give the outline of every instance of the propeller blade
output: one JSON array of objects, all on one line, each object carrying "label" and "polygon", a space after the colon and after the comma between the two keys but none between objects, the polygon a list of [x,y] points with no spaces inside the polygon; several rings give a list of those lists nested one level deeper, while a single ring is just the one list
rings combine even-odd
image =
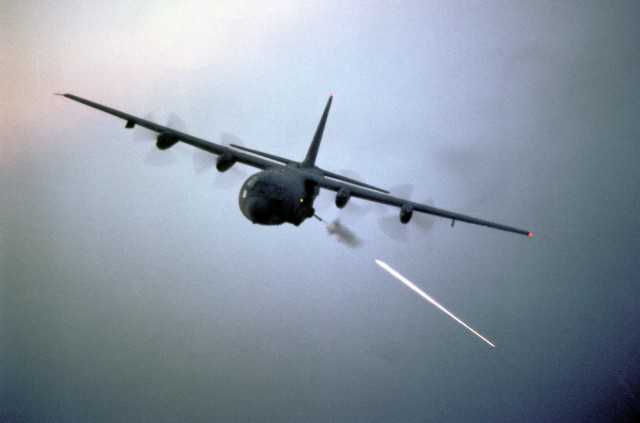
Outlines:
[{"label": "propeller blade", "polygon": [[188,128],[184,122],[178,115],[173,112],[171,112],[168,117],[166,126],[172,129],[174,129],[181,132],[186,133],[188,132]]},{"label": "propeller blade", "polygon": [[[146,128],[136,125],[133,129],[133,140],[137,142],[155,142],[157,135],[157,133]],[[142,117],[143,119],[154,122],[154,117],[153,113],[148,113]]]},{"label": "propeller blade", "polygon": [[382,231],[387,237],[391,239],[402,243],[407,242],[409,238],[407,224],[402,224],[396,214],[378,218],[378,222]]},{"label": "propeller blade", "polygon": [[174,164],[178,162],[178,157],[170,151],[161,151],[154,147],[154,148],[149,151],[145,157],[144,161],[148,164],[153,166],[160,167],[166,167]]},{"label": "propeller blade", "polygon": [[193,163],[196,174],[200,175],[201,174],[215,167],[217,158],[217,156],[211,154],[199,149],[195,149],[193,155]]},{"label": "propeller blade", "polygon": [[244,144],[242,140],[236,136],[232,134],[225,132],[221,132],[220,135],[221,143],[226,146],[230,146],[232,144],[241,145],[239,146],[244,146]]}]

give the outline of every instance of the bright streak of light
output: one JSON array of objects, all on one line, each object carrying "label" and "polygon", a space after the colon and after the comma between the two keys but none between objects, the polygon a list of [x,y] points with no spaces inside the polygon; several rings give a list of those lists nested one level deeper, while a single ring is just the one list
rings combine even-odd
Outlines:
[{"label": "bright streak of light", "polygon": [[484,341],[495,349],[495,345],[488,340],[458,318],[441,305],[406,278],[388,265],[384,262],[376,259],[375,262],[381,267],[414,291],[440,309],[455,320]]}]

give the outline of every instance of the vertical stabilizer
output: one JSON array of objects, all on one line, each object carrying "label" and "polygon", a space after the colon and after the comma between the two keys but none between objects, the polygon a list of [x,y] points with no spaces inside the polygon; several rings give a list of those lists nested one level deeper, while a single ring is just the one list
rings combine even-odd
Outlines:
[{"label": "vertical stabilizer", "polygon": [[333,97],[332,93],[329,98],[320,121],[313,139],[302,165],[306,167],[313,167],[315,163],[323,133],[326,122]]}]

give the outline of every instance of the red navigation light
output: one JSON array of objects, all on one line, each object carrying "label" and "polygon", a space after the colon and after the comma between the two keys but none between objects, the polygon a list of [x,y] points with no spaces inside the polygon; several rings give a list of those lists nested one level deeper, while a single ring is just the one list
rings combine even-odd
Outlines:
[{"label": "red navigation light", "polygon": [[532,238],[533,237],[533,233],[531,232],[529,232],[528,235],[529,238]]}]

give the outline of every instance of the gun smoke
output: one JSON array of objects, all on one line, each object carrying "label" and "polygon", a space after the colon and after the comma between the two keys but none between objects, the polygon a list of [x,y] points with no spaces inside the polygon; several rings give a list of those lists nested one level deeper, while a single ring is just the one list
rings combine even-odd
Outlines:
[{"label": "gun smoke", "polygon": [[327,225],[327,232],[331,235],[336,235],[339,242],[344,244],[351,248],[356,248],[360,246],[362,242],[355,234],[355,233],[342,224],[339,219],[335,219],[333,222]]}]

